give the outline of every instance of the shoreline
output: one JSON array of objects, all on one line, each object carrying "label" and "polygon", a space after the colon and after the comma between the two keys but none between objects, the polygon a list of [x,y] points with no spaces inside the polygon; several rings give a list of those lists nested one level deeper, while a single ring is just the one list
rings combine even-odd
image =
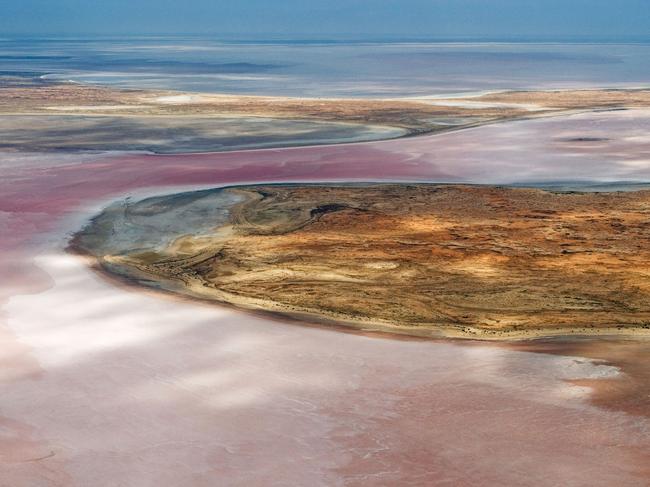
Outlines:
[{"label": "shoreline", "polygon": [[[392,141],[396,152],[345,150],[290,151],[281,149],[252,154],[238,154],[98,157],[54,169],[50,162],[59,156],[45,154],[32,168],[16,161],[3,182],[0,200],[8,209],[9,226],[0,265],[16,266],[1,285],[0,336],[7,344],[1,358],[8,364],[0,381],[2,400],[0,456],[6,482],[15,485],[92,485],[99,478],[126,485],[151,482],[162,485],[213,484],[224,478],[239,485],[265,485],[270,477],[286,485],[353,484],[372,478],[385,485],[449,483],[475,485],[486,481],[501,485],[554,484],[570,481],[635,487],[648,476],[647,458],[650,418],[649,339],[604,336],[501,339],[414,336],[347,326],[314,318],[220,304],[138,284],[105,271],[88,256],[66,249],[74,233],[112,202],[227,186],[282,184],[306,174],[347,181],[369,175],[435,179],[441,177],[433,155],[409,167],[409,158],[418,157],[418,145]],[[349,167],[352,160],[360,161],[358,170]],[[431,141],[431,149],[438,154],[440,147]],[[40,286],[32,291],[23,282]],[[455,137],[447,145],[459,147]],[[404,160],[395,155],[402,147]]]},{"label": "shoreline", "polygon": [[[327,98],[250,95],[234,95],[219,93],[191,93],[171,90],[141,89],[126,89],[94,84],[61,82],[49,86],[50,94],[38,97],[34,88],[8,88],[7,98],[0,105],[0,116],[34,116],[42,118],[67,116],[90,120],[115,119],[125,121],[143,119],[167,119],[171,125],[176,118],[180,129],[190,130],[198,140],[205,136],[195,128],[181,125],[191,120],[232,118],[270,119],[290,123],[302,123],[351,125],[368,132],[380,129],[391,132],[385,136],[359,135],[357,140],[331,141],[324,130],[323,143],[315,140],[302,143],[298,132],[295,140],[273,142],[274,134],[267,143],[232,149],[228,147],[228,138],[236,135],[220,135],[214,140],[215,149],[207,148],[196,151],[185,148],[181,151],[148,149],[144,152],[163,155],[200,154],[204,155],[251,150],[322,147],[380,142],[449,133],[502,123],[621,110],[650,108],[650,89],[639,88],[627,89],[604,88],[598,89],[527,90],[495,90],[479,95],[439,97],[391,98]],[[523,93],[537,98],[535,111],[518,99]],[[45,152],[56,151],[63,140],[46,142]],[[18,130],[35,130],[34,137],[47,128],[47,124],[35,129],[28,125]],[[160,127],[152,127],[154,139],[156,132],[171,128],[164,124]],[[92,148],[71,147],[72,151],[96,150]],[[18,151],[31,151],[29,146],[14,148]],[[478,106],[463,106],[467,99]],[[79,100],[77,105],[67,104],[70,99]],[[626,100],[625,94],[636,98]],[[21,102],[7,101],[16,98]],[[83,130],[83,125],[73,130]]]},{"label": "shoreline", "polygon": [[[100,258],[80,246],[78,241],[87,226],[93,223],[92,219],[71,237],[65,250],[88,259],[95,271],[127,286],[186,298],[219,306],[236,309],[257,315],[272,316],[280,320],[290,320],[299,324],[351,329],[362,333],[373,332],[430,339],[449,339],[505,342],[551,338],[586,337],[613,337],[645,340],[650,338],[650,326],[619,324],[573,327],[561,326],[535,327],[523,329],[490,330],[468,325],[448,325],[429,323],[412,326],[394,324],[388,321],[369,318],[352,319],[348,316],[284,304],[279,302],[230,293],[217,288],[206,288],[204,281],[194,278],[189,281],[170,279],[163,274],[154,274],[133,264],[105,261],[118,267],[119,272],[111,271]],[[245,198],[228,207],[229,216],[225,222],[213,230],[217,234],[220,228],[228,228],[239,219],[242,208],[258,199],[257,194],[246,190],[261,184],[247,185],[228,185],[219,187],[217,191],[231,191]],[[314,182],[310,183],[273,183],[268,186],[290,186],[294,187],[309,186],[350,186],[355,187],[355,183],[337,183]],[[423,186],[442,186],[437,183],[418,183]],[[393,184],[388,182],[367,184],[380,186]],[[489,185],[466,185],[492,188],[494,186]]]},{"label": "shoreline", "polygon": [[[636,107],[570,110],[536,114],[530,117],[526,116],[491,120],[472,124],[420,132],[410,132],[402,127],[377,124],[373,125],[351,122],[322,121],[324,123],[356,125],[369,128],[376,127],[399,130],[405,130],[406,134],[387,138],[367,139],[352,141],[313,143],[305,144],[299,143],[280,146],[265,146],[204,151],[161,152],[153,150],[140,150],[118,149],[113,150],[95,149],[55,149],[51,150],[35,149],[0,149],[8,153],[23,154],[110,156],[117,154],[123,154],[136,156],[175,157],[183,157],[256,153],[257,152],[266,153],[280,150],[284,152],[315,149],[342,148],[361,146],[381,147],[381,144],[418,139],[425,139],[457,133],[465,132],[501,124],[513,124],[540,121],[548,119],[614,112],[635,112],[650,111],[650,107]],[[569,182],[596,186],[600,184],[650,184],[650,181],[634,180],[635,181],[579,180]],[[553,183],[531,181],[522,183],[517,182],[498,184],[504,186],[554,188]],[[494,185],[496,183],[482,183],[440,180],[430,184]],[[141,117],[196,118],[189,115],[185,116],[147,115],[131,115],[135,118]],[[426,184],[428,180],[404,179],[394,181]],[[316,119],[295,119],[287,118],[291,121],[321,122]],[[50,114],[54,116],[73,116],[86,117],[85,115],[65,114]],[[368,180],[361,178],[361,182],[381,182],[382,180]],[[228,118],[228,115],[214,115],[214,118]],[[354,182],[358,179],[345,178],[342,183],[347,181]],[[28,116],[49,115],[36,112]],[[115,117],[128,118],[130,115],[119,115]],[[20,112],[8,116],[22,116]],[[260,115],[259,118],[273,118]],[[280,181],[273,184],[284,184]],[[104,115],[89,115],[99,117]],[[107,113],[106,117],[113,116]]]},{"label": "shoreline", "polygon": [[[61,470],[86,483],[98,471],[105,472],[120,464],[126,473],[140,464],[172,476],[213,464],[233,466],[244,483],[259,483],[269,448],[301,460],[299,470],[290,469],[289,483],[311,483],[307,474],[314,463],[345,468],[370,451],[375,454],[378,434],[391,449],[366,468],[374,472],[380,464],[401,465],[402,448],[415,437],[417,445],[404,453],[410,458],[424,444],[433,442],[432,455],[442,447],[461,448],[477,440],[481,443],[443,470],[458,479],[476,478],[464,468],[468,459],[482,458],[485,446],[491,444],[499,456],[510,453],[502,441],[506,438],[527,454],[540,454],[554,463],[578,447],[589,446],[587,459],[577,465],[593,471],[593,463],[614,439],[635,453],[635,457],[615,456],[610,462],[633,469],[646,443],[642,433],[648,419],[626,415],[618,408],[594,407],[592,400],[594,386],[571,383],[576,378],[593,382],[599,387],[619,381],[623,373],[615,366],[574,355],[513,351],[506,345],[471,342],[377,339],[312,328],[297,329],[238,313],[144,297],[142,293],[124,292],[107,285],[74,257],[54,254],[37,263],[53,276],[56,285],[44,294],[13,301],[10,311],[21,337],[30,343],[39,336],[52,334],[49,342],[35,342],[37,358],[45,361],[45,373],[38,382],[22,382],[11,385],[6,417],[38,427],[38,452],[27,451],[24,458],[39,458],[55,451],[56,455],[42,464],[51,468],[63,461]],[[70,325],[66,311],[48,310],[46,304],[87,294],[73,292],[81,282],[83,278],[90,299],[76,306],[87,307],[91,314],[79,313]],[[138,317],[92,313],[107,298]],[[599,427],[597,440],[574,436],[585,424]],[[457,437],[458,424],[445,411],[460,414],[470,437]],[[26,318],[51,315],[52,322],[43,328],[28,325]],[[623,483],[633,485],[636,470],[612,473]],[[261,469],[245,469],[232,452],[240,452]],[[171,463],[181,455],[190,456],[180,467],[160,466],[160,457]],[[48,401],[49,409],[28,406],[35,394]],[[548,478],[547,470],[527,468],[527,477]],[[531,429],[537,434],[533,444],[515,432]],[[429,450],[425,458],[409,465],[431,469]],[[558,433],[542,434],[559,421],[568,426]],[[517,477],[497,469],[505,483],[517,483]],[[494,436],[495,422],[506,426],[506,434]],[[113,444],[123,445],[124,454],[116,458],[112,452]],[[500,462],[487,462],[479,472],[495,470]],[[196,444],[210,453],[209,459],[196,454]],[[88,435],[78,435],[78,424],[86,425]],[[287,431],[300,442],[287,444]],[[108,446],[97,443],[97,438],[113,440]],[[58,393],[65,383],[71,395]],[[303,442],[315,436],[325,441]],[[536,421],[526,429],[533,413]],[[90,449],[93,457],[80,456]],[[340,430],[353,432],[342,438]],[[70,343],[58,344],[65,337]]]},{"label": "shoreline", "polygon": [[[66,245],[65,251],[81,261],[92,272],[105,282],[124,291],[173,302],[184,303],[207,308],[228,310],[242,315],[265,320],[282,325],[327,331],[385,341],[400,341],[455,345],[462,347],[494,347],[514,351],[519,351],[585,359],[618,369],[619,373],[610,377],[568,380],[572,385],[589,388],[588,403],[599,408],[650,418],[650,397],[640,397],[638,392],[650,386],[650,372],[640,357],[650,351],[650,329],[643,334],[628,333],[615,328],[608,334],[602,329],[603,333],[580,334],[576,333],[541,334],[537,335],[526,334],[516,337],[500,337],[468,336],[452,333],[445,335],[441,329],[435,336],[424,333],[397,333],[393,330],[365,328],[318,316],[241,307],[229,302],[222,302],[160,288],[149,287],[123,276],[109,272],[100,265],[95,257]],[[637,359],[630,358],[624,353],[627,348],[636,351]]]},{"label": "shoreline", "polygon": [[[299,326],[318,327],[333,329],[366,335],[429,340],[474,341],[479,342],[512,343],[557,338],[575,339],[586,338],[621,338],[644,341],[650,339],[650,328],[614,325],[607,327],[582,328],[553,327],[525,330],[492,331],[459,325],[458,327],[430,324],[414,327],[395,325],[385,322],[369,320],[354,321],[312,311],[292,311],[275,302],[270,305],[250,306],[250,298],[238,302],[221,300],[201,294],[189,288],[182,288],[188,292],[176,291],[170,288],[148,286],[136,278],[116,274],[104,268],[96,258],[71,245],[65,250],[86,262],[89,268],[108,281],[128,289],[169,298],[201,303],[206,305],[233,309],[255,316],[261,316],[283,322],[289,321]],[[464,331],[457,328],[471,328],[471,331]]]}]

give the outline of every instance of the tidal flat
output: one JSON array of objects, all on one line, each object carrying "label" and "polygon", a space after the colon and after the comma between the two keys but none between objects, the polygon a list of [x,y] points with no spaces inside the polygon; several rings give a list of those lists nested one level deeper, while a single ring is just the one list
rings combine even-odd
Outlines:
[{"label": "tidal flat", "polygon": [[82,115],[70,114],[6,115],[0,117],[0,150],[28,152],[95,152],[116,151],[147,152],[163,154],[193,153],[340,143],[390,139],[404,136],[409,131],[397,127],[302,119],[281,119],[258,116],[148,116],[131,115],[127,116],[93,115],[87,108]]},{"label": "tidal flat", "polygon": [[639,110],[650,108],[650,91],[643,89],[605,89],[549,91],[510,91],[490,92],[476,96],[419,97],[370,99],[307,98],[216,94],[137,89],[123,89],[52,81],[45,85],[31,84],[31,78],[25,78],[24,84],[3,84],[4,77],[0,76],[0,149],[24,152],[127,151],[177,154],[347,143],[447,132],[509,121],[544,118],[585,112],[592,113],[634,109]]}]

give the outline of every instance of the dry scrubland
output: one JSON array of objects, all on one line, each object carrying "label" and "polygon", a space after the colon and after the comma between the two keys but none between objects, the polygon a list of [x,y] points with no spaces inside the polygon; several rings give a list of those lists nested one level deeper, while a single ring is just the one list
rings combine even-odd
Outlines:
[{"label": "dry scrubland", "polygon": [[229,189],[247,198],[233,209],[229,223],[209,235],[179,237],[164,249],[98,256],[100,261],[138,279],[151,279],[174,291],[244,307],[335,321],[358,327],[421,335],[473,336],[501,338],[543,335],[607,333],[646,334],[650,324],[650,191],[619,193],[559,193],[540,190],[458,185],[394,184],[351,186],[272,185]]}]

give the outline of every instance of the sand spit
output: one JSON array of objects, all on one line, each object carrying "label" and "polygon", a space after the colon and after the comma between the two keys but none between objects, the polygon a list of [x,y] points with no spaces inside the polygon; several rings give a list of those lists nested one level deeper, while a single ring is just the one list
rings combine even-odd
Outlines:
[{"label": "sand spit", "polygon": [[0,150],[57,152],[106,151],[144,151],[165,154],[213,152],[236,150],[328,144],[390,139],[403,136],[407,133],[406,129],[352,123],[314,120],[273,119],[268,117],[207,115],[195,116],[171,115],[124,115],[114,116],[107,113],[95,115],[86,107],[87,113],[77,115],[70,113],[60,114],[0,115]]},{"label": "sand spit", "polygon": [[[302,98],[193,93],[153,90],[121,89],[74,83],[50,83],[46,85],[0,86],[0,116],[12,116],[10,128],[0,125],[0,138],[10,141],[4,147],[22,151],[37,150],[101,150],[107,146],[120,150],[149,150],[163,153],[174,152],[173,145],[182,145],[178,152],[201,152],[252,147],[257,140],[259,147],[334,143],[436,133],[510,120],[552,116],[574,112],[650,107],[650,90],[636,89],[623,90],[507,91],[457,98],[424,97],[375,99],[359,98]],[[233,129],[218,123],[218,118],[231,120]],[[59,119],[65,114],[68,120],[63,131]],[[246,138],[248,128],[253,131],[254,137]],[[96,140],[89,140],[86,133],[91,131]],[[250,126],[236,122],[245,118]]]}]

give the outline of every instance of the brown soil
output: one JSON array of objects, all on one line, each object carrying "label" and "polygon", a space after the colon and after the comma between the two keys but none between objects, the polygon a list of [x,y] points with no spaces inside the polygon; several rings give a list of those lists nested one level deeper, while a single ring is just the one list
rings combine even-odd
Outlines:
[{"label": "brown soil", "polygon": [[623,193],[555,193],[541,190],[452,185],[417,185],[396,184],[355,186],[261,186],[240,188],[249,198],[232,212],[232,224],[209,238],[181,237],[164,251],[100,257],[106,262],[142,272],[187,293],[250,308],[323,317],[360,327],[418,334],[429,330],[451,336],[502,337],[600,333],[647,334],[650,324],[650,191]]}]

